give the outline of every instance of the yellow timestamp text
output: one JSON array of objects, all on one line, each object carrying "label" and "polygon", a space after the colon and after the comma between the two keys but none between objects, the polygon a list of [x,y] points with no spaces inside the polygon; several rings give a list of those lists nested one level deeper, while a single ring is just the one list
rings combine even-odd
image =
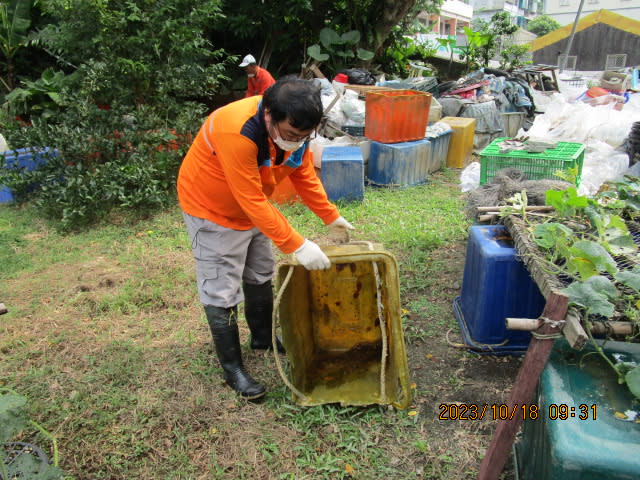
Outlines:
[{"label": "yellow timestamp text", "polygon": [[550,420],[567,420],[571,419],[588,420],[597,420],[597,404],[580,404],[575,406],[566,404],[549,404],[547,408],[542,408],[536,404],[487,404],[465,403],[443,403],[438,406],[439,411],[438,420],[469,420],[473,421],[486,419],[497,420],[511,420],[515,419],[532,420],[538,420],[546,418]]}]

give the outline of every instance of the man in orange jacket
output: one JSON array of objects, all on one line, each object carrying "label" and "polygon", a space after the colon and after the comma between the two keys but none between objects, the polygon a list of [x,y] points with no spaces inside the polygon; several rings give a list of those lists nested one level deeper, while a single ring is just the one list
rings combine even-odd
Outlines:
[{"label": "man in orange jacket", "polygon": [[178,196],[195,260],[198,289],[211,331],[217,355],[223,369],[226,382],[243,397],[252,400],[263,396],[266,388],[247,374],[242,361],[237,322],[237,305],[245,300],[245,315],[251,332],[251,349],[269,349],[271,344],[273,297],[271,280],[275,270],[272,242],[284,253],[292,253],[304,267],[311,270],[329,268],[330,261],[317,244],[299,234],[268,199],[277,184],[286,177],[290,179],[305,204],[332,230],[353,229],[329,200],[315,172],[308,142],[321,120],[323,111],[319,89],[308,81],[296,78],[285,78],[271,86],[263,97],[255,96],[236,101],[217,109],[206,119],[183,161],[178,176]]},{"label": "man in orange jacket", "polygon": [[275,83],[275,81],[271,74],[265,69],[257,65],[255,58],[250,54],[245,56],[239,66],[245,69],[248,79],[248,86],[244,97],[248,97],[256,95],[263,95],[267,88],[268,88]]}]

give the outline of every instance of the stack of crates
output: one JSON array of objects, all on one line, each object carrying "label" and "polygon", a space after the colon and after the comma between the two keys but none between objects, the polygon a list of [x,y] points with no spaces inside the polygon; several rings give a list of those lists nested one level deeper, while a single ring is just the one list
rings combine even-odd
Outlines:
[{"label": "stack of crates", "polygon": [[372,141],[367,176],[370,182],[379,185],[389,185],[400,186],[420,184],[427,181],[430,170],[432,154],[432,144],[427,138],[415,141],[390,144]]},{"label": "stack of crates", "polygon": [[427,182],[432,153],[431,143],[424,138],[429,116],[429,111],[432,97],[430,93],[413,90],[392,90],[388,91],[367,91],[365,103],[365,136],[372,141],[366,178],[375,185],[413,185]]},{"label": "stack of crates", "polygon": [[364,197],[364,161],[361,149],[357,146],[327,146],[322,151],[321,159],[320,178],[329,199],[331,201],[345,200],[350,201],[361,201]]},{"label": "stack of crates", "polygon": [[453,131],[451,128],[437,133],[430,133],[431,126],[427,130],[427,134],[426,138],[431,142],[431,160],[428,168],[429,174],[438,171],[446,166],[446,161]]},{"label": "stack of crates", "polygon": [[564,142],[558,142],[555,148],[548,149],[543,152],[533,153],[522,150],[516,150],[500,153],[500,144],[509,138],[500,137],[493,140],[480,154],[481,171],[480,176],[480,185],[484,185],[494,177],[499,170],[506,168],[517,168],[525,174],[527,180],[552,179],[558,179],[555,172],[576,169],[576,187],[580,184],[585,151],[585,147],[582,143]]}]

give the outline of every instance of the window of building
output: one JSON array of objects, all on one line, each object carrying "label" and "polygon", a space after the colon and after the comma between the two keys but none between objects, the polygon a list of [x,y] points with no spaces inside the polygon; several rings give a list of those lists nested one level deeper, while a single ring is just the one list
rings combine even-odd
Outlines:
[{"label": "window of building", "polygon": [[627,54],[610,54],[606,56],[605,70],[611,70],[623,68],[626,66],[627,58]]},{"label": "window of building", "polygon": [[565,71],[566,70],[574,70],[575,72],[577,61],[577,56],[566,56],[562,54],[558,56],[557,65],[559,67],[561,67],[563,58],[566,57],[566,62],[564,66]]}]

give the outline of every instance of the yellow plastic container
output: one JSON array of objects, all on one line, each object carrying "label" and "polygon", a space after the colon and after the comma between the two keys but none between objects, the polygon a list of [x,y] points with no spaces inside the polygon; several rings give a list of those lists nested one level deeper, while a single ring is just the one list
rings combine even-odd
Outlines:
[{"label": "yellow plastic container", "polygon": [[303,406],[337,403],[348,405],[390,404],[401,409],[407,408],[411,399],[407,361],[400,312],[398,268],[394,256],[375,245],[367,244],[345,244],[347,245],[322,247],[333,263],[328,270],[309,271],[293,261],[279,266],[276,278],[280,297],[278,311],[283,343],[287,351],[294,401]]},{"label": "yellow plastic container", "polygon": [[443,117],[440,121],[448,124],[453,129],[449,146],[446,162],[447,167],[454,168],[465,168],[471,162],[476,122],[476,118],[452,117]]}]

